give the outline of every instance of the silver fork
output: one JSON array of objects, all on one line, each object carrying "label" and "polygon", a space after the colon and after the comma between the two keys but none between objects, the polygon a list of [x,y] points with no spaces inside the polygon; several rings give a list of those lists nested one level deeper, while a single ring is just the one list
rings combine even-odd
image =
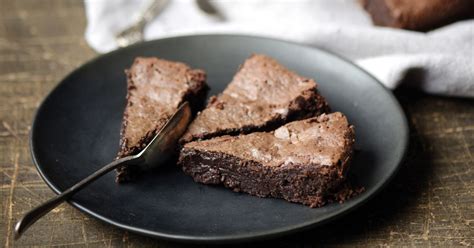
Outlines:
[{"label": "silver fork", "polygon": [[123,165],[134,166],[142,170],[145,170],[162,165],[169,157],[176,145],[177,140],[180,138],[186,129],[191,119],[191,110],[188,103],[184,102],[152,140],[139,154],[125,157],[114,161],[106,165],[89,176],[52,198],[31,210],[26,213],[15,225],[14,234],[16,240],[33,224],[39,219],[64,201],[69,200],[72,196],[97,179],[118,167]]},{"label": "silver fork", "polygon": [[217,20],[221,21],[221,22],[226,20],[224,15],[213,5],[210,0],[196,0],[196,3],[201,11],[208,15],[215,17]]},{"label": "silver fork", "polygon": [[144,39],[144,35],[143,35],[146,24],[153,20],[164,8],[168,2],[168,0],[151,0],[148,7],[140,14],[137,21],[131,26],[120,32],[116,34],[116,42],[119,47],[125,47],[132,44],[142,41]]}]

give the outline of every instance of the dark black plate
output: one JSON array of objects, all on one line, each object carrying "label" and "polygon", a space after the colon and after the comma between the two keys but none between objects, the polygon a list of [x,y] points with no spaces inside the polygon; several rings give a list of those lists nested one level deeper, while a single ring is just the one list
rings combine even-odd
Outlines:
[{"label": "dark black plate", "polygon": [[355,157],[350,177],[366,187],[365,193],[342,204],[331,204],[321,208],[314,209],[276,199],[264,199],[234,192],[223,188],[196,184],[173,164],[149,173],[136,183],[121,185],[115,184],[113,172],[107,175],[76,195],[70,203],[79,209],[101,220],[124,229],[151,236],[183,241],[222,242],[242,241],[285,234],[326,222],[351,210],[365,202],[385,185],[393,176],[399,166],[407,147],[408,128],[403,112],[393,95],[375,79],[357,66],[339,57],[319,49],[282,41],[264,38],[229,35],[203,35],[162,39],[139,44],[103,55],[84,65],[67,76],[49,95],[38,110],[31,133],[31,147],[33,158],[41,175],[49,186],[58,193],[112,160],[117,152],[122,113],[125,105],[126,81],[123,71],[130,66],[135,56],[155,56],[184,62],[207,71],[212,95],[224,89],[241,63],[252,53],[263,53],[271,56],[298,73],[316,79],[322,92],[334,110],[344,112],[356,128],[356,145],[359,151]]}]

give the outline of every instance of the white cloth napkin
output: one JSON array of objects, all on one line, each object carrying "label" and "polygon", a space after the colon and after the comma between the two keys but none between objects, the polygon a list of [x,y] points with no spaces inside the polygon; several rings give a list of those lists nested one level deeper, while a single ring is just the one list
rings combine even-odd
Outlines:
[{"label": "white cloth napkin", "polygon": [[[279,38],[316,46],[334,52],[352,60],[371,73],[389,88],[393,89],[402,83],[418,88],[428,93],[451,96],[474,97],[474,20],[462,21],[425,33],[373,26],[368,15],[360,8],[355,0],[232,0],[210,1],[225,20],[206,14],[199,9],[195,0],[170,0],[163,11],[145,27],[145,40],[187,34],[218,33],[247,34]],[[86,11],[88,23],[85,35],[88,43],[98,52],[107,52],[117,48],[115,34],[134,23],[138,15],[149,2],[145,0],[86,0]]]}]

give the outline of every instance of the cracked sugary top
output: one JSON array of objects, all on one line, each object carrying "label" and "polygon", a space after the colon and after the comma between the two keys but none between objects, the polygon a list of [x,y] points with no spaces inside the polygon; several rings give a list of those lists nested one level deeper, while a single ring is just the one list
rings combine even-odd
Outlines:
[{"label": "cracked sugary top", "polygon": [[[354,141],[354,128],[348,122],[346,117],[340,112],[329,114],[323,114],[319,116],[303,120],[291,122],[279,128],[272,132],[255,132],[247,135],[231,136],[227,135],[207,140],[190,142],[185,145],[183,152],[194,150],[227,154],[246,160],[250,160],[258,162],[264,166],[269,166],[276,167],[288,165],[331,166],[337,166],[345,164],[346,160],[350,158]],[[342,171],[344,168],[338,168]]]},{"label": "cracked sugary top", "polygon": [[317,85],[315,81],[301,76],[289,70],[268,56],[255,54],[246,60],[225,90],[216,97],[212,97],[207,107],[195,119],[182,139],[183,143],[202,138],[207,138],[230,133],[240,133],[243,128],[251,132],[253,127],[263,127],[273,122],[286,120],[291,114],[305,112],[302,106],[311,103],[312,108],[327,107],[326,101],[317,93]]},{"label": "cracked sugary top", "polygon": [[202,70],[192,69],[183,63],[170,61],[151,57],[149,58],[137,57],[129,70],[127,70],[128,82],[127,104],[124,115],[124,121],[121,133],[122,138],[121,143],[121,150],[118,156],[124,156],[129,155],[148,142],[147,138],[162,127],[176,110],[188,94],[195,94],[205,88],[205,74]]}]

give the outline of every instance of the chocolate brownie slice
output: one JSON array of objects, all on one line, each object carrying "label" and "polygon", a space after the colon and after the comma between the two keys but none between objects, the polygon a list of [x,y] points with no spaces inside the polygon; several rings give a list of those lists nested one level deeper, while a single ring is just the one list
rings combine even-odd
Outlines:
[{"label": "chocolate brownie slice", "polygon": [[[188,101],[195,112],[204,104],[208,87],[205,82],[206,78],[205,72],[201,70],[191,68],[183,63],[170,61],[152,57],[149,58],[137,57],[130,69],[126,70],[126,74],[128,79],[127,104],[124,112],[118,158],[139,153],[151,140],[177,109],[183,101]],[[120,182],[129,180],[136,172],[130,167],[122,167],[117,170],[117,175],[116,180]]]},{"label": "chocolate brownie slice", "polygon": [[212,97],[206,108],[197,116],[181,139],[182,144],[195,140],[205,139],[228,134],[232,135],[257,131],[267,131],[275,128],[289,121],[310,117],[328,111],[328,106],[324,98],[318,93],[316,81],[298,75],[284,67],[275,60],[264,55],[253,55],[246,60],[223,93],[216,97]]},{"label": "chocolate brownie slice", "polygon": [[255,132],[247,135],[231,136],[224,136],[202,141],[196,141],[185,144],[180,154],[178,163],[185,173],[193,177],[196,182],[207,184],[222,184],[231,189],[262,197],[269,197],[282,198],[288,201],[301,203],[314,207],[323,206],[344,180],[347,169],[352,156],[354,139],[354,128],[348,122],[345,116],[340,113],[333,113],[289,123],[271,132]]}]

